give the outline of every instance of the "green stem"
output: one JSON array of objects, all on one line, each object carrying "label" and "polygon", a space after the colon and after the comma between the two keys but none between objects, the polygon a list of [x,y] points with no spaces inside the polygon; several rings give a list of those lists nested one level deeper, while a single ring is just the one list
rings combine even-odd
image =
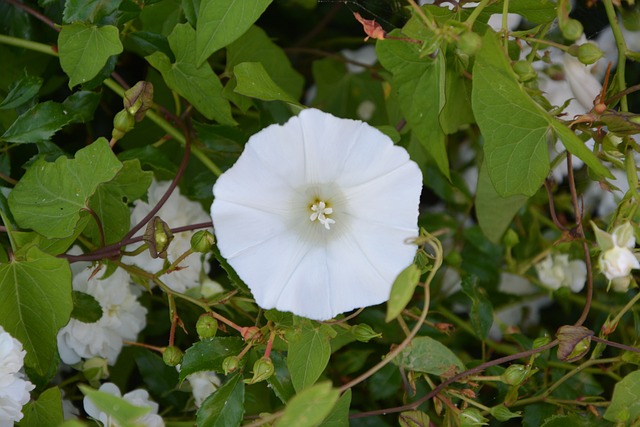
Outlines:
[{"label": "green stem", "polygon": [[0,43],[14,46],[19,47],[46,54],[53,56],[58,56],[57,52],[56,52],[52,46],[45,44],[22,39],[0,34]]},{"label": "green stem", "polygon": [[621,319],[635,304],[639,299],[640,301],[640,292],[639,292],[630,300],[628,302],[612,320],[611,323],[613,325],[617,325]]},{"label": "green stem", "polygon": [[437,25],[428,18],[418,4],[413,0],[407,0],[410,5],[426,26],[429,30],[434,31],[437,29]]},{"label": "green stem", "polygon": [[[465,23],[470,30],[473,26],[475,21],[481,13],[491,0],[482,0],[474,9],[465,22]],[[505,6],[506,4],[508,9],[508,1],[505,1]]]},{"label": "green stem", "polygon": [[[619,24],[612,0],[603,0],[603,2],[608,19],[614,35],[614,37],[618,51],[618,58],[616,74],[617,83],[617,91],[624,91],[626,87],[625,69],[626,63],[626,56],[627,46]],[[628,105],[626,96],[623,96],[620,101],[620,107],[621,111],[626,112],[628,111]]]}]

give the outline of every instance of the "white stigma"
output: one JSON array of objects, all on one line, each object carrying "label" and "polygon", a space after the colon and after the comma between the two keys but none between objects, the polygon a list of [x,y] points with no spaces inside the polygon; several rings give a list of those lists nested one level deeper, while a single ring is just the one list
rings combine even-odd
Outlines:
[{"label": "white stigma", "polygon": [[327,207],[325,201],[318,201],[311,206],[312,213],[309,220],[314,221],[318,220],[328,231],[331,225],[335,223],[335,221],[327,216],[333,213],[333,208]]}]

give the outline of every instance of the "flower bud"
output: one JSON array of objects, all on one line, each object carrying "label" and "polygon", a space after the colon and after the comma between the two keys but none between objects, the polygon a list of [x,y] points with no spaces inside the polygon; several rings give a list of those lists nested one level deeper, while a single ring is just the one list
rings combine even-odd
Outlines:
[{"label": "flower bud", "polygon": [[532,80],[537,77],[537,73],[529,62],[524,60],[514,62],[513,69],[517,75],[519,80],[523,82],[527,82]]},{"label": "flower bud", "polygon": [[550,342],[550,338],[547,336],[543,336],[535,339],[534,339],[532,348],[539,348],[543,346],[548,344]]},{"label": "flower bud", "polygon": [[196,329],[199,337],[202,341],[202,339],[211,338],[215,336],[218,328],[218,323],[216,319],[206,314],[202,314],[199,318],[196,325]]},{"label": "flower bud", "polygon": [[492,407],[490,411],[491,415],[499,421],[504,422],[512,418],[522,417],[521,412],[512,412],[503,404],[493,407]]},{"label": "flower bud", "polygon": [[265,380],[272,376],[274,374],[275,370],[273,363],[270,358],[263,358],[265,357],[259,359],[254,363],[253,368],[253,377],[249,380],[245,380],[246,383],[251,384]]},{"label": "flower bud", "polygon": [[134,117],[137,122],[141,121],[144,117],[147,110],[152,106],[153,100],[153,86],[151,82],[140,81],[125,92],[123,102],[124,106],[128,113]]},{"label": "flower bud", "polygon": [[594,332],[583,326],[562,326],[557,331],[556,336],[559,341],[557,352],[558,359],[567,362],[573,362],[583,357],[588,351],[590,347],[591,336],[594,335]]},{"label": "flower bud", "polygon": [[511,248],[515,246],[519,243],[519,238],[517,233],[512,229],[507,229],[507,230],[503,238],[503,242],[507,247]]},{"label": "flower bud", "polygon": [[380,333],[376,333],[369,325],[365,324],[359,324],[351,327],[351,332],[358,341],[363,342],[367,342],[374,338],[379,338],[383,335]]},{"label": "flower bud", "polygon": [[191,248],[194,252],[203,253],[209,253],[215,241],[213,234],[207,230],[201,230],[195,233],[194,233],[190,240]]},{"label": "flower bud", "polygon": [[99,383],[100,380],[105,379],[109,377],[108,363],[106,359],[99,357],[94,357],[87,360],[82,364],[82,371],[85,378],[91,383]]},{"label": "flower bud", "polygon": [[476,54],[479,50],[481,46],[481,37],[477,33],[471,32],[466,32],[459,37],[457,41],[457,48],[462,52],[467,55],[472,56]]},{"label": "flower bud", "polygon": [[165,259],[167,256],[167,250],[171,241],[173,240],[173,235],[168,225],[159,217],[155,216],[147,225],[143,236],[143,240],[148,246],[151,257],[155,259],[159,257]]},{"label": "flower bud", "polygon": [[583,33],[583,28],[582,24],[578,21],[574,19],[569,19],[560,23],[560,29],[564,38],[570,41],[574,41],[578,39]]},{"label": "flower bud", "polygon": [[415,411],[406,411],[401,413],[398,420],[400,427],[422,427],[430,425],[429,420],[429,416],[425,413],[421,411],[413,410]]},{"label": "flower bud", "polygon": [[503,382],[509,385],[520,385],[529,375],[530,369],[522,365],[518,364],[514,364],[509,366],[501,376]]},{"label": "flower bud", "polygon": [[259,328],[254,326],[245,328],[244,329],[243,333],[242,331],[242,336],[245,341],[258,341],[261,337],[261,333]]},{"label": "flower bud", "polygon": [[222,368],[225,375],[227,375],[231,373],[236,371],[239,367],[240,365],[240,361],[238,357],[236,356],[229,356],[224,359],[222,364]]},{"label": "flower bud", "polygon": [[164,349],[162,356],[164,363],[168,366],[175,366],[181,363],[183,357],[183,353],[178,347],[174,346],[169,346]]},{"label": "flower bud", "polygon": [[114,127],[112,131],[112,137],[117,140],[121,139],[126,133],[133,129],[135,122],[134,116],[130,115],[126,110],[122,110],[118,112],[114,118],[113,123]]},{"label": "flower bud", "polygon": [[473,408],[467,408],[460,413],[460,427],[470,427],[475,426],[488,425],[488,419],[483,417],[477,409]]},{"label": "flower bud", "polygon": [[589,42],[583,44],[578,47],[577,55],[578,59],[582,64],[589,65],[594,63],[600,59],[604,54],[595,43]]}]

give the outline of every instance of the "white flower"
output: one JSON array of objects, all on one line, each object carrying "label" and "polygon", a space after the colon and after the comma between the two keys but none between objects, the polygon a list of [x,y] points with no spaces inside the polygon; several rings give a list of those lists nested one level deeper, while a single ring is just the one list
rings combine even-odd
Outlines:
[{"label": "white flower", "polygon": [[540,282],[546,287],[552,290],[556,290],[562,287],[569,287],[573,293],[581,292],[585,284],[587,274],[585,262],[581,260],[575,260],[569,261],[569,256],[565,254],[557,254],[555,255],[549,255],[535,266]]},{"label": "white flower", "polygon": [[[181,195],[177,187],[156,215],[168,224],[172,228],[210,221],[210,218],[201,205]],[[187,290],[200,284],[201,272],[208,273],[209,265],[205,258],[205,263],[201,253],[193,253],[180,263],[180,268],[160,278],[168,287],[177,292],[183,293]],[[131,222],[132,226],[141,221],[161,199],[170,185],[169,181],[158,182],[154,179],[148,191],[148,203],[141,200],[135,201],[131,216]],[[174,238],[170,244],[167,252],[169,264],[190,249],[190,239],[197,230],[178,233],[174,233]],[[153,259],[147,250],[133,258],[132,263],[143,269],[155,273],[165,268],[165,260],[161,258]],[[137,234],[142,236],[144,228]]]},{"label": "white flower", "polygon": [[0,325],[0,376],[15,374],[19,372],[23,367],[24,359],[26,353],[23,349],[22,344],[8,333]]},{"label": "white flower", "polygon": [[602,250],[599,259],[599,266],[606,278],[610,281],[615,291],[620,292],[627,292],[631,279],[630,275],[632,269],[640,269],[640,263],[631,250],[635,247],[635,239],[633,227],[627,222],[616,227],[611,234],[604,232],[592,223],[598,243]]},{"label": "white flower", "polygon": [[124,340],[135,340],[138,334],[144,327],[146,323],[146,309],[138,302],[136,297],[131,291],[130,279],[127,273],[119,268],[113,274],[103,280],[95,276],[91,278],[92,270],[88,269],[73,277],[73,289],[93,296],[99,303],[103,311],[102,316],[96,323],[85,323],[72,318],[67,325],[58,332],[57,340],[60,357],[65,364],[75,364],[81,360],[96,357],[102,357],[108,360],[110,365],[114,364],[121,350]]},{"label": "white flower", "polygon": [[[151,400],[147,391],[142,389],[137,389],[133,391],[129,392],[122,396],[118,387],[112,383],[105,383],[99,389],[99,391],[105,392],[122,398],[131,404],[140,407],[145,407],[150,408],[150,412],[148,412],[144,415],[136,420],[136,425],[144,427],[162,427],[165,425],[162,417],[158,415],[158,411],[159,407],[157,403]],[[85,397],[83,401],[85,410],[89,416],[103,423],[103,427],[119,427],[120,425],[111,417],[99,409],[89,397]]]},{"label": "white flower", "polygon": [[186,378],[190,384],[194,398],[196,407],[200,407],[205,399],[211,394],[218,389],[221,383],[220,379],[213,371],[201,371],[188,375]]},{"label": "white flower", "polygon": [[405,240],[417,236],[418,207],[422,184],[421,172],[403,148],[395,146],[387,136],[363,122],[338,118],[315,109],[306,109],[282,126],[272,125],[252,136],[236,164],[219,178],[213,189],[215,198],[211,210],[220,252],[250,288],[258,304],[265,309],[274,308],[317,320],[324,320],[346,311],[387,301],[394,278],[413,260],[416,248]]},{"label": "white flower", "polygon": [[8,333],[0,325],[0,427],[10,427],[23,418],[22,407],[30,401],[30,393],[35,387],[32,383],[23,379],[24,374],[22,372],[24,357],[26,353],[23,349],[22,344]]}]

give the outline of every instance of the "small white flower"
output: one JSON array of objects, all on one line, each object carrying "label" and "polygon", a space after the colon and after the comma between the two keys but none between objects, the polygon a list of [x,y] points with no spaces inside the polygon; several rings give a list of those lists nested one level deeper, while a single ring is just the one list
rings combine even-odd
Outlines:
[{"label": "small white flower", "polygon": [[108,360],[110,365],[114,364],[121,350],[124,340],[135,340],[138,334],[144,327],[146,323],[146,309],[138,302],[136,297],[131,291],[130,278],[126,272],[119,269],[103,281],[96,276],[89,278],[93,270],[87,269],[74,277],[73,282],[74,290],[83,292],[93,296],[99,303],[103,311],[102,316],[96,323],[85,323],[72,318],[67,325],[58,332],[57,339],[59,353],[62,361],[67,364],[75,364],[81,360],[96,357],[102,357]]},{"label": "small white flower", "polygon": [[598,243],[602,251],[599,258],[599,266],[604,275],[611,283],[614,290],[618,292],[627,292],[631,279],[631,270],[636,269],[640,269],[640,263],[631,250],[635,247],[635,239],[633,227],[627,222],[616,227],[611,235],[599,229],[596,225],[592,223]]},{"label": "small white flower", "polygon": [[579,260],[575,260],[569,261],[569,256],[565,254],[558,254],[554,255],[549,255],[535,266],[540,282],[546,287],[552,290],[557,290],[561,287],[568,287],[572,292],[576,293],[581,291],[585,285],[587,273],[585,261]]},{"label": "small white flower", "polygon": [[376,129],[363,122],[338,118],[315,109],[306,109],[282,126],[272,125],[252,136],[236,164],[220,177],[214,187],[214,201],[211,211],[219,248],[222,254],[250,288],[259,306],[266,309],[274,308],[317,320],[324,320],[346,311],[387,301],[394,278],[412,261],[416,248],[405,241],[417,235],[418,204],[422,186],[422,173],[403,148],[395,146],[389,138]]},{"label": "small white flower", "polygon": [[8,333],[0,325],[0,427],[10,427],[23,418],[22,407],[30,401],[30,392],[36,387],[30,382],[23,379],[24,374],[22,372],[24,357],[26,353],[23,349],[22,344]]},{"label": "small white flower", "polygon": [[196,407],[200,407],[205,399],[220,387],[221,381],[219,377],[213,371],[201,371],[189,375],[185,378],[188,380],[191,387],[195,402]]},{"label": "small white flower", "polygon": [[[156,215],[157,215],[171,227],[177,227],[206,222],[211,219],[199,203],[192,201],[180,194],[177,187]],[[207,261],[209,255],[204,257],[199,253],[193,253],[180,263],[180,267],[184,267],[165,275],[160,278],[168,287],[177,292],[183,293],[188,289],[200,285],[201,272],[208,273],[210,267]],[[154,179],[148,191],[148,202],[138,200],[134,202],[134,208],[131,214],[131,226],[135,225],[144,218],[161,199],[170,185],[169,181],[156,182]],[[175,233],[174,237],[169,246],[167,253],[167,260],[171,263],[191,248],[190,240],[195,231]],[[155,273],[163,269],[165,265],[165,260],[161,258],[153,259],[147,250],[133,258],[131,262],[142,269]],[[142,236],[144,228],[137,234]]]},{"label": "small white flower", "polygon": [[[162,417],[158,415],[158,411],[159,407],[157,403],[151,400],[147,391],[142,389],[137,389],[133,391],[129,392],[122,396],[118,387],[112,383],[104,383],[99,389],[99,391],[105,392],[122,398],[131,404],[140,407],[148,407],[151,411],[136,420],[136,425],[143,427],[162,427],[165,425]],[[89,416],[103,423],[103,427],[119,427],[120,425],[107,414],[101,411],[93,402],[89,397],[85,397],[83,401],[85,410]]]}]

